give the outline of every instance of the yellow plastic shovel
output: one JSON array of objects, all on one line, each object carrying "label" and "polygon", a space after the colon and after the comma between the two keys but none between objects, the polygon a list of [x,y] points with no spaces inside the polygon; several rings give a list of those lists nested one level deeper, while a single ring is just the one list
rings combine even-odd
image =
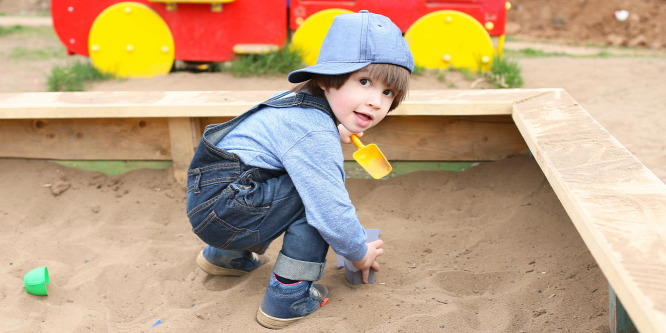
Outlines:
[{"label": "yellow plastic shovel", "polygon": [[363,145],[359,138],[353,134],[349,137],[358,150],[352,154],[354,158],[374,179],[380,179],[386,176],[392,171],[392,167],[384,155],[375,144]]}]

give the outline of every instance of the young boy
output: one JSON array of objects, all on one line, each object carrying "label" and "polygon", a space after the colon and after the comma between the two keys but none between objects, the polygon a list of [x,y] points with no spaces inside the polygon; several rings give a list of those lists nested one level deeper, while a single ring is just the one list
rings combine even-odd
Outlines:
[{"label": "young boy", "polygon": [[292,72],[287,78],[293,83],[303,83],[290,92],[280,93],[228,122],[207,127],[188,171],[187,213],[194,231],[208,246],[197,256],[197,264],[209,274],[241,276],[250,272],[267,262],[262,255],[273,240],[284,233],[283,245],[277,259],[262,303],[257,314],[258,323],[269,328],[282,328],[316,310],[327,302],[328,290],[322,285],[313,283],[321,278],[329,245],[363,272],[363,280],[367,284],[369,269],[380,269],[375,257],[383,254],[382,240],[365,244],[366,234],[358,219],[344,184],[343,156],[340,142],[349,143],[350,133],[361,133],[377,124],[404,99],[410,74],[413,70],[413,57],[400,31],[387,17],[365,11],[337,16],[324,41],[316,65]]}]

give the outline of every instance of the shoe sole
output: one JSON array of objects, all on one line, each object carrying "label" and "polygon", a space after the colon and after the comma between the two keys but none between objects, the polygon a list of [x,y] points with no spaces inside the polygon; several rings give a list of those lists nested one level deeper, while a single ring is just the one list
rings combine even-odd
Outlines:
[{"label": "shoe sole", "polygon": [[264,327],[271,329],[281,329],[286,327],[294,322],[303,318],[304,317],[300,317],[285,319],[273,317],[264,313],[260,308],[257,313],[256,319],[258,323]]},{"label": "shoe sole", "polygon": [[196,258],[196,262],[199,267],[205,272],[212,275],[223,276],[235,276],[240,277],[248,274],[249,272],[241,270],[235,269],[230,269],[217,266],[210,263],[203,255],[203,251],[201,251]]},{"label": "shoe sole", "polygon": [[[286,319],[274,317],[264,313],[260,306],[257,312],[256,319],[259,324],[266,328],[273,329],[281,329],[286,327],[294,322],[305,317],[298,317]],[[325,306],[329,301],[329,297],[325,297],[320,306],[321,307]],[[331,296],[327,289],[326,296]]]}]

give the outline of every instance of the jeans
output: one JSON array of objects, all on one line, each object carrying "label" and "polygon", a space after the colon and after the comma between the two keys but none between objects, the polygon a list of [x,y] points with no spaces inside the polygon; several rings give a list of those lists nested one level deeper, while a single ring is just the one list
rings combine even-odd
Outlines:
[{"label": "jeans", "polygon": [[216,147],[217,143],[237,124],[249,115],[264,106],[278,107],[291,107],[298,105],[317,108],[333,116],[327,103],[309,95],[299,94],[290,97],[283,94],[252,108],[243,114],[225,123],[207,126],[188,171],[187,182],[187,214],[194,233],[207,244],[217,248],[229,250],[246,250],[263,254],[272,241],[284,233],[283,245],[272,272],[289,279],[298,280],[316,281],[320,279],[324,268],[326,255],[329,247],[317,230],[307,223],[303,203],[289,175],[284,171],[262,169],[246,165],[235,155]]}]

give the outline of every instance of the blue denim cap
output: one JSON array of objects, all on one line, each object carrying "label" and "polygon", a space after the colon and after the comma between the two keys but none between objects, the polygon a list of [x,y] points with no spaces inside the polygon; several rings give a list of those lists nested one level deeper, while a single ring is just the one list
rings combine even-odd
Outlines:
[{"label": "blue denim cap", "polygon": [[313,74],[336,75],[351,73],[374,63],[385,63],[401,66],[413,73],[414,63],[413,56],[399,28],[387,17],[362,10],[358,13],[353,13],[338,15],[334,20],[322,44],[316,65],[291,72],[288,77],[289,82],[298,83],[311,79]]}]

